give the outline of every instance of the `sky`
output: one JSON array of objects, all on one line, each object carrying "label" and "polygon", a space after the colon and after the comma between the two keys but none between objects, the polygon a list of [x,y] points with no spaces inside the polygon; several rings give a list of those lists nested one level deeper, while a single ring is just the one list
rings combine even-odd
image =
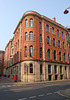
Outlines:
[{"label": "sky", "polygon": [[[65,9],[69,7],[70,5],[70,0],[0,0],[0,50],[5,50],[5,48],[10,39],[13,38],[14,34],[13,36],[13,33],[16,27],[23,15],[26,11],[35,11],[42,15],[43,15],[51,19],[53,18],[53,15],[56,19],[56,22],[66,27],[70,28],[70,12],[68,13],[69,14],[65,14],[63,13]],[[70,11],[70,8],[69,10]]]}]

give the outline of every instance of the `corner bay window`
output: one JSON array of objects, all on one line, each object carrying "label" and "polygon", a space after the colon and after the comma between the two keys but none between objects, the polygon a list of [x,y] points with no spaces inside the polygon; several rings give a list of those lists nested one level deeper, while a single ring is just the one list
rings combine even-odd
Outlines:
[{"label": "corner bay window", "polygon": [[33,32],[30,32],[30,39],[32,42],[33,38]]},{"label": "corner bay window", "polygon": [[25,27],[27,27],[28,22],[27,18],[25,22]]},{"label": "corner bay window", "polygon": [[27,57],[27,47],[25,45],[25,57]]},{"label": "corner bay window", "polygon": [[33,57],[33,46],[30,46],[30,57]]},{"label": "corner bay window", "polygon": [[25,34],[25,41],[27,41],[27,31]]},{"label": "corner bay window", "polygon": [[33,19],[30,19],[30,27],[33,27]]}]

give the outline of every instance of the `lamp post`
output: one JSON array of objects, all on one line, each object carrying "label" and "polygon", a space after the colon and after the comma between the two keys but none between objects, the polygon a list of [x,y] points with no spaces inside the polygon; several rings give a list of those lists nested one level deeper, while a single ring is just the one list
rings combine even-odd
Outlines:
[{"label": "lamp post", "polygon": [[67,10],[68,9],[70,9],[70,7],[67,7],[69,8],[65,9],[64,14],[66,14],[70,12]]}]

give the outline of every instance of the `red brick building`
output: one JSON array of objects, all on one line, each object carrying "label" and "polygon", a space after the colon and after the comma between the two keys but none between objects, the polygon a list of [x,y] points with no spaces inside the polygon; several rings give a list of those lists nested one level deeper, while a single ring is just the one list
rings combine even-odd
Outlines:
[{"label": "red brick building", "polygon": [[5,52],[4,51],[0,51],[0,74],[4,73],[3,72],[4,64],[4,54]]},{"label": "red brick building", "polygon": [[69,63],[70,61],[70,28],[68,28],[69,34]]},{"label": "red brick building", "polygon": [[23,16],[19,22],[14,32],[14,36],[13,39],[10,40],[5,49],[5,58],[4,63],[5,61],[5,66],[4,73],[7,74],[7,77],[9,74],[12,79],[15,74],[18,76],[18,80],[25,82],[45,81],[52,80],[69,79],[70,77],[69,56],[68,58],[69,50],[68,33],[68,32],[67,28],[57,23],[55,18],[52,20],[44,16],[43,16],[36,12],[32,11],[27,11]]}]

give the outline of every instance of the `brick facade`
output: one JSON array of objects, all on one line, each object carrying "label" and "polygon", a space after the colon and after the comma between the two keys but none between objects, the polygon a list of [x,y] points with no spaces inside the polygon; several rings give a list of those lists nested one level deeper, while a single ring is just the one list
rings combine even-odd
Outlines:
[{"label": "brick facade", "polygon": [[[44,16],[43,16],[36,12],[32,11],[27,11],[23,16],[19,22],[14,32],[14,36],[13,39],[10,40],[5,49],[5,54],[4,67],[5,65],[4,74],[5,74],[9,75],[12,79],[14,75],[17,74],[18,78],[19,81],[28,82],[41,81],[56,80],[65,79],[69,79],[70,77],[70,73],[69,60],[68,56],[69,52],[68,32],[67,28],[57,23],[55,18],[52,20]],[[59,42],[59,47],[58,44],[58,40]],[[68,44],[68,48],[67,46]]]}]

